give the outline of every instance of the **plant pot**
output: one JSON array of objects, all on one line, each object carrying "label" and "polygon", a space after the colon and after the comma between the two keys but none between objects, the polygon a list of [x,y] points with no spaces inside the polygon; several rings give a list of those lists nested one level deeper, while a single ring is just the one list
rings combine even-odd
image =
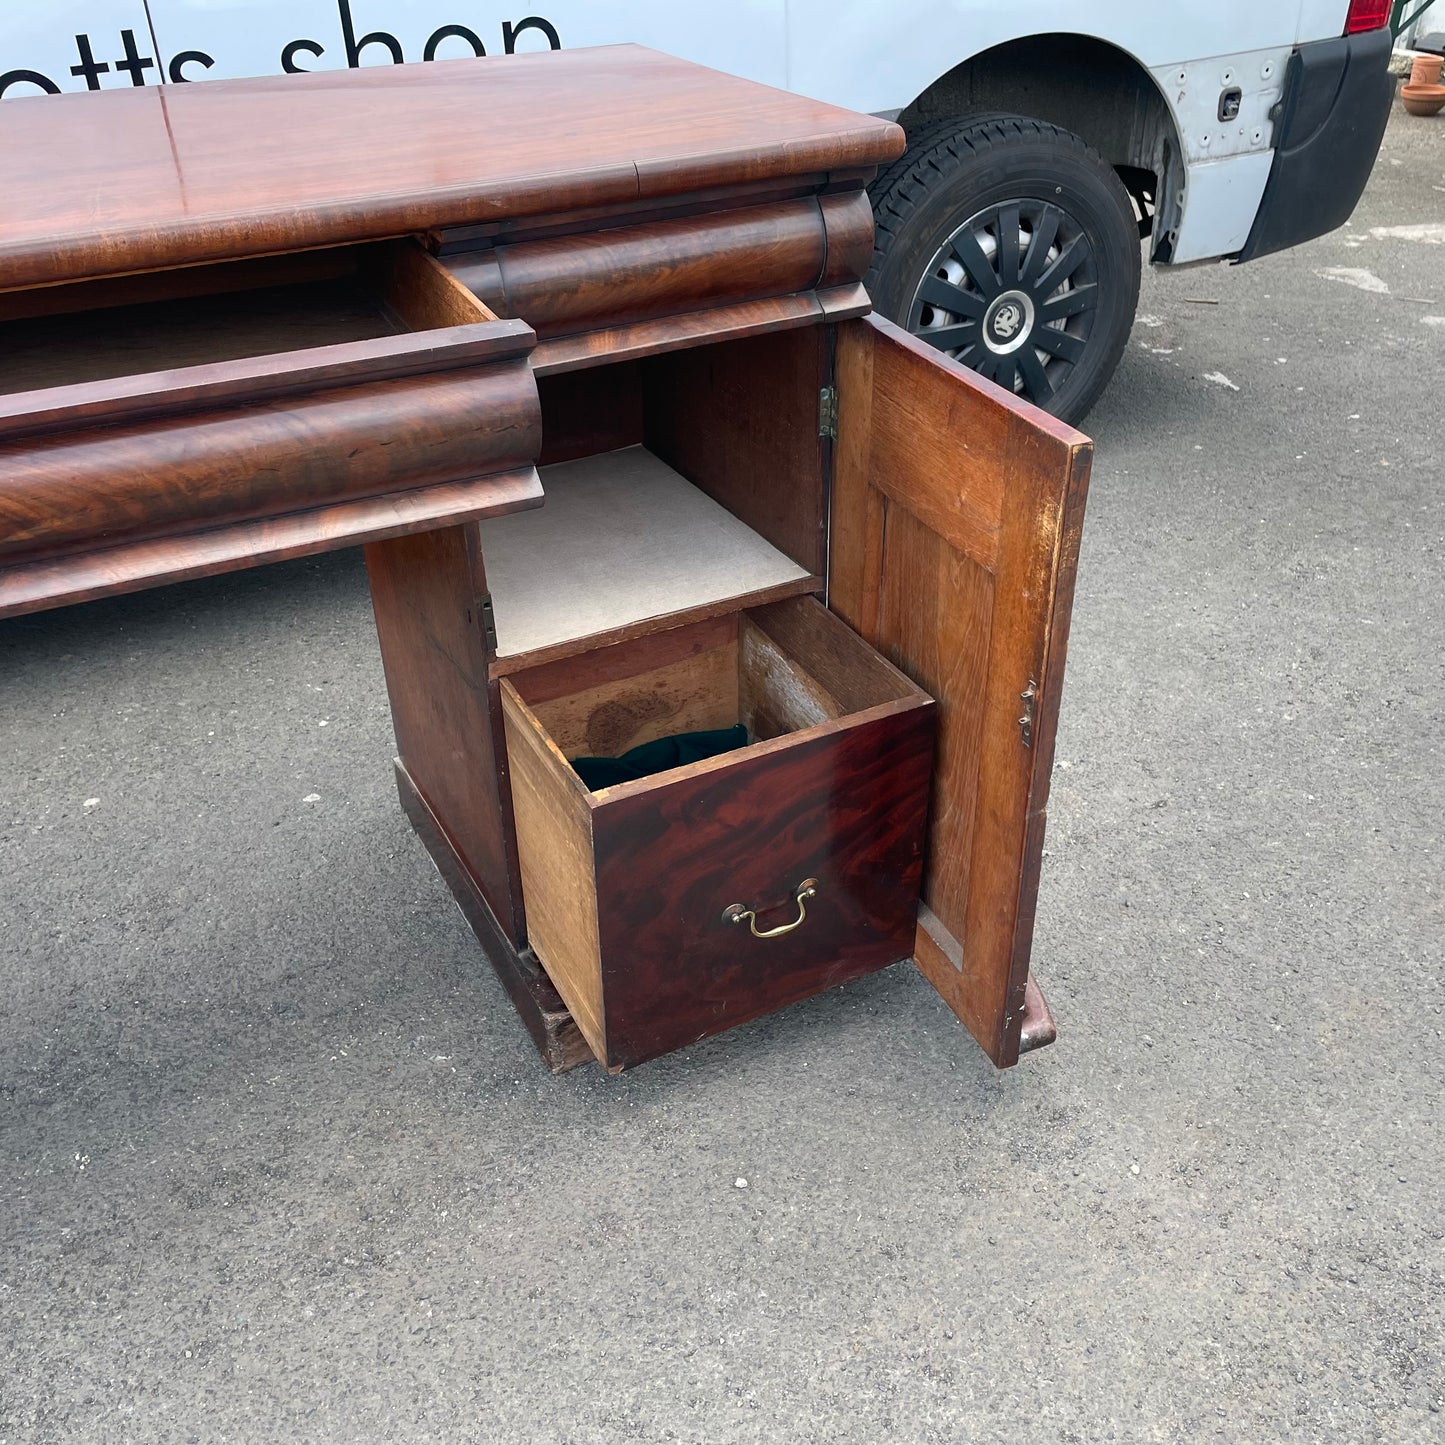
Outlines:
[{"label": "plant pot", "polygon": [[1420,116],[1434,116],[1445,106],[1445,85],[1420,85],[1410,84],[1403,87],[1401,91],[1402,103],[1409,114]]},{"label": "plant pot", "polygon": [[1441,79],[1442,66],[1445,66],[1445,57],[1428,54],[1419,54],[1414,59],[1408,84],[1411,88],[1420,86],[1431,87],[1438,85]]}]

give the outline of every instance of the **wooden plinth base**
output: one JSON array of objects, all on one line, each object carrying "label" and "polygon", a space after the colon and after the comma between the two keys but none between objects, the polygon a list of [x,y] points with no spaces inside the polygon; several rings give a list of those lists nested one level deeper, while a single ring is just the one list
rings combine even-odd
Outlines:
[{"label": "wooden plinth base", "polygon": [[1031,972],[1027,978],[1019,1051],[1021,1055],[1049,1045],[1056,1041],[1057,1030],[1054,1018],[1042,990]]},{"label": "wooden plinth base", "polygon": [[594,1060],[593,1053],[534,953],[529,949],[518,952],[509,942],[446,832],[399,759],[395,765],[400,803],[495,969],[549,1069],[557,1074]]},{"label": "wooden plinth base", "polygon": [[[582,1065],[596,1059],[537,957],[529,948],[520,952],[511,945],[438,819],[398,758],[395,767],[401,805],[456,900],[533,1039],[546,1066],[556,1074]],[[1041,990],[1031,973],[1027,987],[1020,1053],[1029,1052],[1052,1043],[1057,1035],[1054,1020]]]}]

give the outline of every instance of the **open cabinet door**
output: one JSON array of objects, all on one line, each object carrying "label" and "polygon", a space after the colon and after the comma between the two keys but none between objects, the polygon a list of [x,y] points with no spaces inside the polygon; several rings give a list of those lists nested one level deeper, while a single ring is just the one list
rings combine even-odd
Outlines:
[{"label": "open cabinet door", "polygon": [[[1030,952],[1066,644],[1092,451],[1088,439],[958,365],[885,320],[871,317],[838,325],[836,371],[838,426],[834,462],[828,606],[938,700],[939,728],[929,840],[915,953],[917,965],[1000,1068],[1015,1064],[1021,1052]],[[1026,1045],[1051,1039],[1032,1029]]]}]

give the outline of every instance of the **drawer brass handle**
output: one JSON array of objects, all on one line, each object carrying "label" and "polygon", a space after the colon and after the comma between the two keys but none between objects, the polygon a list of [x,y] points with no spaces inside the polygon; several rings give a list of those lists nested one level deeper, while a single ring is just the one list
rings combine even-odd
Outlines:
[{"label": "drawer brass handle", "polygon": [[806,903],[817,896],[818,884],[816,879],[808,878],[799,884],[794,894],[798,907],[798,917],[793,921],[765,931],[758,930],[756,923],[756,912],[740,903],[731,904],[723,911],[723,921],[733,924],[740,924],[746,921],[753,936],[760,939],[771,939],[790,933],[803,925],[807,918]]}]

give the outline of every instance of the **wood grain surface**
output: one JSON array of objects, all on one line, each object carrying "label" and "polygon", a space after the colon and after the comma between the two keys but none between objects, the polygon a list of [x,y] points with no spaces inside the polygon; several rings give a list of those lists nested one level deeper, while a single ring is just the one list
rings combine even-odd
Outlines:
[{"label": "wood grain surface", "polygon": [[535,468],[360,499],[136,542],[123,543],[0,568],[0,618],[13,616],[252,567],[260,561],[278,562],[350,546],[454,526],[467,521],[540,505],[544,498]]},{"label": "wood grain surface", "polygon": [[413,238],[393,244],[358,248],[363,271],[370,277],[389,314],[395,317],[403,329],[411,331],[441,330],[496,320],[496,315],[442,263]]},{"label": "wood grain surface", "polygon": [[686,192],[569,209],[565,207],[542,214],[493,219],[474,224],[439,228],[425,233],[427,248],[443,259],[503,245],[671,219],[700,216],[737,207],[835,193],[855,193],[868,185],[876,170],[871,166],[853,170],[842,168],[813,172],[802,171],[708,187],[705,193]]},{"label": "wood grain surface", "polygon": [[863,642],[814,598],[795,598],[747,611],[744,618],[746,631],[766,640],[776,655],[788,661],[798,678],[804,682],[826,717],[837,718],[888,701],[917,699],[923,696],[917,684]]},{"label": "wood grain surface", "polygon": [[488,676],[489,655],[482,606],[487,584],[476,523],[373,544],[366,548],[366,564],[398,750],[410,780],[445,833],[458,860],[512,946],[524,947],[526,937],[498,689]]},{"label": "wood grain surface", "polygon": [[[7,102],[0,184],[0,615],[363,540],[397,737],[403,801],[543,1048],[559,1067],[595,1053],[614,1069],[643,1061],[910,954],[1000,1066],[1053,1033],[1028,971],[1048,789],[1090,455],[1087,442],[883,322],[862,322],[873,225],[863,185],[903,147],[897,126],[625,46]],[[785,569],[697,591],[705,563],[730,571],[723,538],[665,531],[662,506],[605,508],[641,551],[612,546],[597,516],[573,559],[554,535],[527,567],[561,621],[496,658],[479,519],[537,505],[543,426],[536,377],[547,379],[548,455],[585,470],[589,451],[643,441],[695,484],[688,490]],[[762,741],[732,754],[590,795],[564,753],[613,753],[663,733],[737,717]],[[770,940],[723,921],[729,903],[755,908],[762,928],[789,920],[802,879],[819,880],[805,926]],[[840,394],[838,441],[818,436],[818,391],[831,381]],[[577,1019],[568,1019],[528,946],[529,932]],[[838,622],[809,597],[825,565]],[[498,624],[508,630],[506,562],[497,557]],[[488,523],[489,543],[535,524]],[[407,237],[420,231],[448,253],[442,262]],[[599,617],[624,592],[631,610]]]},{"label": "wood grain surface", "polygon": [[15,391],[0,397],[0,441],[178,414],[210,408],[255,403],[345,386],[448,372],[496,361],[526,357],[532,346],[531,329],[516,321],[495,321],[431,333],[399,335],[259,355],[167,370],[148,365],[134,374],[93,381]]},{"label": "wood grain surface", "polygon": [[547,731],[508,682],[500,684],[507,752],[510,767],[521,881],[525,900],[529,944],[546,963],[549,975],[598,1059],[607,1058],[599,935],[597,886],[592,857],[591,806],[588,792]]},{"label": "wood grain surface", "polygon": [[1091,452],[1088,440],[877,317],[839,327],[837,355],[840,431],[836,453],[829,604],[869,641],[939,700],[938,760],[916,958],[920,968],[1001,1068],[1018,1059],[1056,723]]},{"label": "wood grain surface", "polygon": [[861,280],[872,258],[873,221],[867,197],[861,192],[791,197],[771,202],[510,243],[449,256],[444,263],[455,276],[500,315],[525,318],[544,341],[607,328],[629,328],[647,321],[729,309],[749,301],[835,290]]},{"label": "wood grain surface", "polygon": [[[593,1047],[609,1068],[624,1067],[909,955],[912,949],[931,759],[933,701],[812,599],[795,599],[519,674],[503,688],[529,937]],[[611,752],[676,731],[742,722],[759,741],[742,750],[591,794],[565,760],[583,753]],[[804,926],[782,938],[758,939],[722,918],[728,904],[744,901],[775,927],[796,909],[795,888],[805,877],[819,880],[819,897]]]},{"label": "wood grain surface", "polygon": [[[757,745],[738,757],[718,759],[599,794],[593,814],[608,1066],[630,1066],[907,957],[912,952],[933,742],[932,703],[904,701]],[[818,892],[803,926],[781,938],[759,939],[722,916],[733,902],[757,910],[762,930],[796,918],[795,890],[807,878],[817,879]]]},{"label": "wood grain surface", "polygon": [[[810,198],[509,245],[479,255],[452,257],[446,262],[456,277],[502,315],[524,318],[544,338],[644,320],[738,301],[811,290],[822,276],[829,248],[824,216],[817,198]],[[859,280],[862,270],[845,278]]]},{"label": "wood grain surface", "polygon": [[902,151],[899,127],[631,46],[601,48],[11,100],[5,111],[6,143],[0,151],[0,289],[389,236],[492,219],[675,195],[798,174],[875,167]]},{"label": "wood grain surface", "polygon": [[[641,671],[613,674],[561,696],[528,703],[547,732],[568,759],[580,756],[615,757],[645,743],[673,734],[728,728],[746,718],[739,697],[738,618],[734,616],[710,620],[679,632],[704,631],[719,623],[727,629],[714,646],[690,650]],[[646,638],[631,646],[641,650],[657,638]]]},{"label": "wood grain surface", "polygon": [[677,663],[706,651],[736,643],[738,632],[737,614],[726,614],[604,646],[518,672],[511,676],[520,696],[540,714],[547,703],[611,683],[618,683]]},{"label": "wood grain surface", "polygon": [[543,451],[538,465],[547,465],[643,443],[643,400],[640,364],[621,362],[614,364],[538,377],[543,419]]},{"label": "wood grain surface", "polygon": [[626,323],[539,342],[533,357],[534,370],[541,377],[678,351],[697,345],[751,337],[782,330],[815,326],[824,321],[866,316],[872,305],[862,285],[855,283],[829,289],[727,304],[641,322]]},{"label": "wood grain surface", "polygon": [[473,371],[413,377],[156,420],[0,444],[0,563],[277,515],[338,501],[416,489],[529,464],[541,442],[534,378],[523,359]]},{"label": "wood grain surface", "polygon": [[828,338],[822,327],[809,327],[680,351],[648,360],[643,368],[645,442],[652,451],[810,573],[821,573],[825,567],[826,489],[823,445],[819,436],[819,397],[827,378]]},{"label": "wood grain surface", "polygon": [[9,400],[17,393],[122,379],[139,374],[169,371],[390,337],[401,329],[388,317],[379,297],[353,277],[305,284],[262,287],[252,291],[158,300],[143,304],[0,323],[0,395]]},{"label": "wood grain surface", "polygon": [[[232,292],[233,267],[208,268],[219,292],[160,294],[144,303],[0,322],[0,456],[0,595],[11,610],[26,610],[407,533],[539,503],[532,463],[540,447],[540,407],[527,359],[535,337],[523,323],[497,320],[414,241],[326,254],[326,263],[309,282]],[[257,262],[239,268],[257,280],[291,272]],[[478,479],[520,469],[526,474],[489,488]]]},{"label": "wood grain surface", "polygon": [[821,196],[819,203],[823,218],[826,237],[825,264],[816,285],[826,289],[862,281],[872,262],[874,235],[873,213],[868,197],[862,190]]},{"label": "wood grain surface", "polygon": [[0,322],[90,312],[177,299],[324,282],[357,277],[361,247],[339,246],[289,254],[275,255],[47,285],[18,291],[0,290]]}]

